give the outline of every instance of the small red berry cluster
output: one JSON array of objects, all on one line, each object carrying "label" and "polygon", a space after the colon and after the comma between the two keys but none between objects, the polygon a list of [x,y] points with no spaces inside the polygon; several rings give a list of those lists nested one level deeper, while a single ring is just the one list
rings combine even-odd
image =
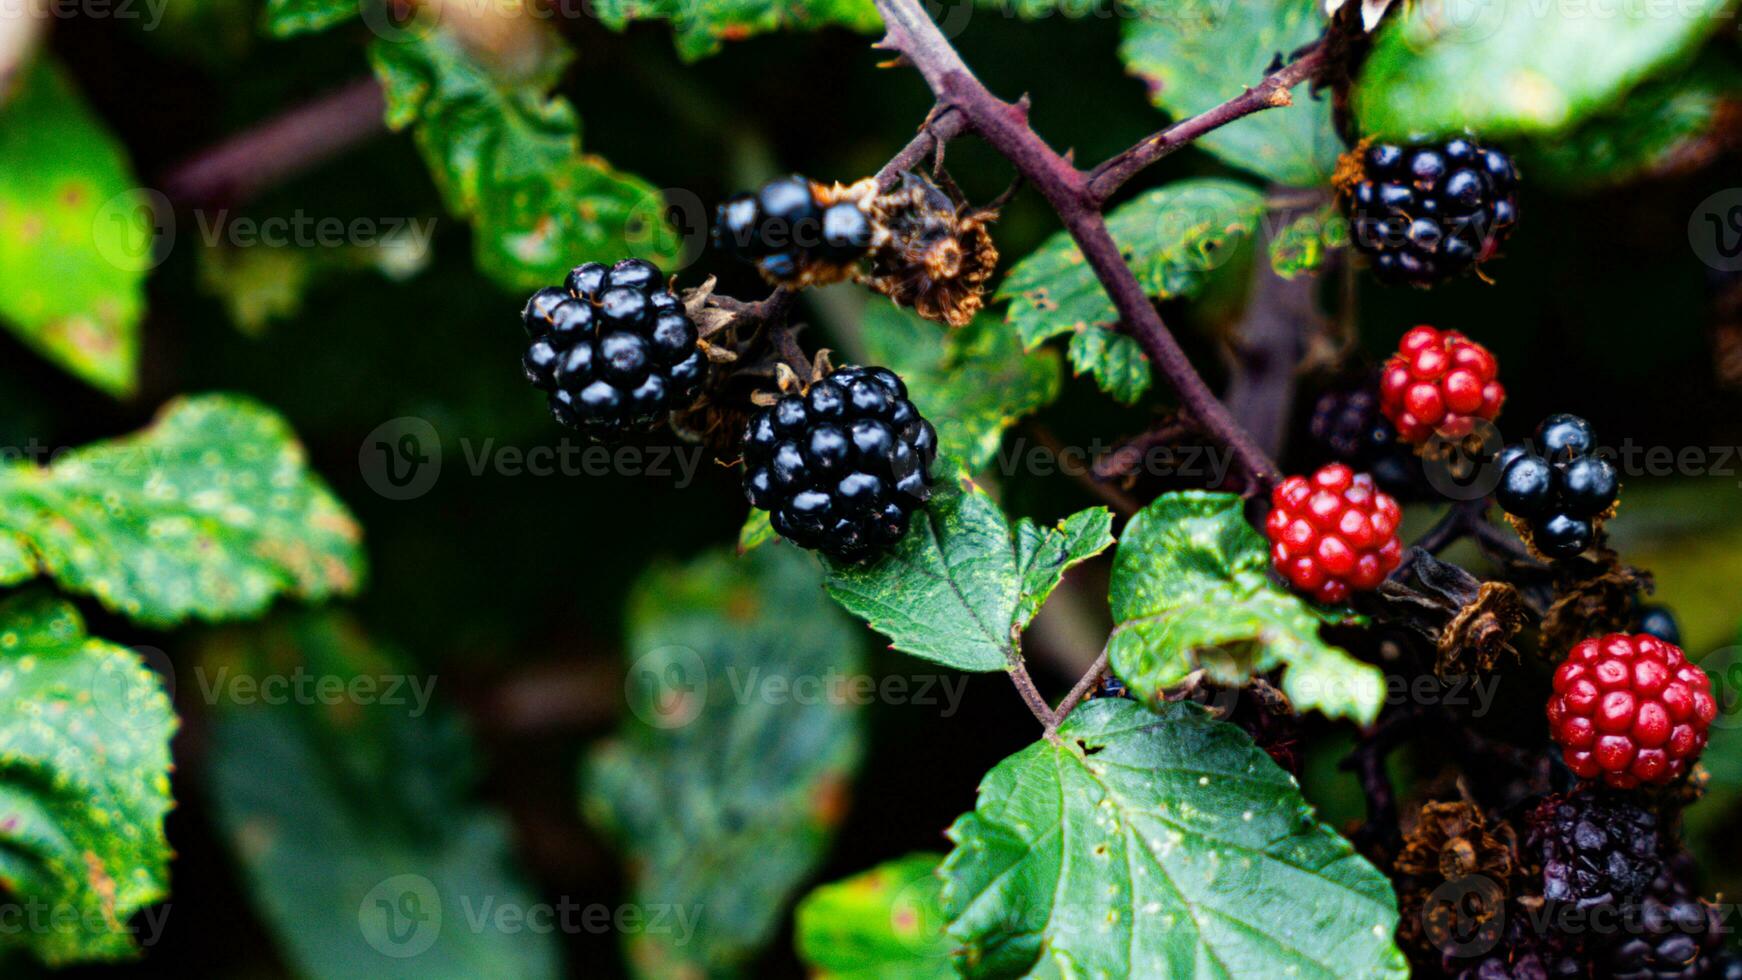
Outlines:
[{"label": "small red berry cluster", "polygon": [[1356,474],[1346,465],[1334,463],[1320,469],[1310,478],[1292,475],[1275,488],[1271,497],[1273,506],[1266,523],[1275,569],[1297,589],[1326,604],[1345,602],[1352,590],[1374,590],[1401,561],[1401,543],[1395,534],[1402,515],[1395,499],[1377,489],[1369,474]]},{"label": "small red berry cluster", "polygon": [[1717,708],[1706,673],[1687,661],[1681,648],[1644,633],[1635,635],[1612,634],[1579,642],[1555,672],[1547,712],[1551,733],[1570,769],[1583,779],[1599,779],[1616,788],[1666,784],[1681,775],[1702,751]]},{"label": "small red berry cluster", "polygon": [[1386,363],[1380,382],[1381,409],[1395,426],[1402,441],[1420,446],[1437,433],[1455,439],[1469,435],[1477,419],[1491,421],[1498,415],[1506,394],[1498,379],[1498,360],[1485,348],[1455,331],[1441,331],[1423,324],[1406,332],[1397,351]]}]

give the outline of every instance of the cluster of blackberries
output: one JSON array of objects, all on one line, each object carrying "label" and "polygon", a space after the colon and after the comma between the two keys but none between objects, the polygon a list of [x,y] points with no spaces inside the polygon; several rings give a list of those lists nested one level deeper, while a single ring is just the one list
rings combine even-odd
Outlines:
[{"label": "cluster of blackberries", "polygon": [[667,287],[658,267],[639,259],[626,259],[609,268],[595,262],[573,268],[562,288],[544,288],[533,294],[523,310],[522,320],[531,342],[523,360],[525,375],[534,386],[547,392],[552,415],[561,423],[603,440],[654,427],[672,410],[684,408],[695,400],[705,372],[705,362],[697,342],[697,331],[678,298]]},{"label": "cluster of blackberries", "polygon": [[1508,155],[1461,136],[1439,144],[1372,143],[1361,153],[1359,177],[1344,189],[1353,246],[1371,257],[1373,272],[1384,282],[1427,287],[1467,272],[1493,255],[1517,222],[1517,173]]},{"label": "cluster of blackberries", "polygon": [[1552,795],[1541,800],[1527,817],[1526,844],[1542,867],[1542,895],[1547,900],[1586,910],[1603,905],[1628,905],[1639,901],[1662,869],[1662,842],[1655,814],[1627,794],[1597,789],[1587,789],[1564,795]]},{"label": "cluster of blackberries", "polygon": [[865,193],[850,188],[828,187],[795,174],[768,182],[753,194],[738,194],[719,207],[712,234],[716,247],[753,264],[772,282],[806,285],[843,279],[853,263],[865,256],[873,243],[875,227],[864,205]]},{"label": "cluster of blackberries", "polygon": [[911,515],[929,500],[938,434],[908,400],[905,385],[892,371],[882,368],[845,367],[813,383],[804,394],[789,393],[752,417],[744,436],[745,493],[752,505],[769,512],[771,526],[798,545],[849,561],[869,559],[900,539],[907,531]]},{"label": "cluster of blackberries", "polygon": [[1531,543],[1546,556],[1557,560],[1575,557],[1593,544],[1596,523],[1614,507],[1620,490],[1616,468],[1596,453],[1596,439],[1587,421],[1569,414],[1556,414],[1540,423],[1532,443],[1509,446],[1495,460],[1501,474],[1495,497],[1506,512],[1524,522],[1530,531]]}]

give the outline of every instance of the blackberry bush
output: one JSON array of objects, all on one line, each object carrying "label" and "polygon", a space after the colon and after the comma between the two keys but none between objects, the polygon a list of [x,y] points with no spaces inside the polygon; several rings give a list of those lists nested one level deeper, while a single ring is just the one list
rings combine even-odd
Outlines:
[{"label": "blackberry bush", "polygon": [[1343,194],[1354,247],[1369,257],[1373,274],[1383,282],[1428,288],[1470,271],[1494,256],[1516,225],[1518,174],[1510,157],[1469,137],[1458,137],[1439,143],[1374,142],[1358,152]]},{"label": "blackberry bush", "polygon": [[937,433],[908,400],[906,387],[894,373],[883,368],[846,367],[833,371],[801,393],[788,393],[753,417],[744,435],[744,492],[752,506],[768,511],[772,528],[796,544],[847,561],[863,560],[881,553],[906,533],[913,515],[931,497],[932,467],[937,454]]},{"label": "blackberry bush", "polygon": [[522,362],[528,382],[547,393],[553,418],[565,425],[604,440],[655,427],[673,410],[688,406],[700,389],[706,362],[697,344],[697,331],[679,299],[665,285],[658,268],[643,260],[626,259],[608,268],[593,262],[572,269],[562,289],[546,288],[532,295],[521,316],[531,342]]}]

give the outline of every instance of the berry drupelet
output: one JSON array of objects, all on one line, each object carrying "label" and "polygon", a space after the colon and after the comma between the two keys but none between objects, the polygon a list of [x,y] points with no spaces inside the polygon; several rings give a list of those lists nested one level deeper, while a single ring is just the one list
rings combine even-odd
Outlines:
[{"label": "berry drupelet", "polygon": [[1562,749],[1565,762],[1577,776],[1621,788],[1667,784],[1684,774],[1703,751],[1717,708],[1706,673],[1687,661],[1681,649],[1647,634],[1611,634],[1577,643],[1555,673],[1546,712],[1552,738]]},{"label": "berry drupelet", "polygon": [[1495,460],[1501,476],[1494,495],[1501,507],[1529,532],[1530,543],[1550,559],[1566,559],[1579,555],[1593,544],[1598,523],[1613,511],[1619,492],[1618,474],[1612,464],[1596,454],[1596,439],[1588,423],[1574,415],[1560,414],[1549,417],[1539,426],[1532,444],[1508,446]]},{"label": "berry drupelet", "polygon": [[542,288],[529,299],[521,317],[531,341],[522,363],[528,381],[548,394],[552,415],[560,422],[596,438],[608,439],[652,428],[672,410],[684,408],[695,399],[705,372],[705,361],[697,342],[697,331],[678,298],[666,287],[660,269],[641,259],[625,259],[610,268],[593,262],[572,269],[562,288]]},{"label": "berry drupelet", "polygon": [[1354,246],[1371,258],[1374,274],[1385,283],[1430,287],[1466,272],[1492,257],[1516,225],[1518,175],[1509,156],[1464,136],[1439,143],[1403,144],[1383,142],[1368,143],[1359,155],[1357,171],[1341,183]]},{"label": "berry drupelet", "polygon": [[1485,347],[1467,339],[1458,331],[1441,331],[1423,324],[1408,331],[1382,371],[1379,395],[1384,414],[1394,425],[1402,441],[1419,446],[1437,434],[1457,439],[1471,434],[1478,420],[1491,421],[1498,416],[1506,395],[1498,379],[1498,361]]},{"label": "berry drupelet", "polygon": [[938,433],[908,400],[904,383],[885,368],[840,368],[812,384],[804,394],[789,393],[751,418],[744,437],[745,491],[751,505],[768,511],[773,529],[796,544],[847,561],[871,559],[905,535],[912,515],[929,500]]},{"label": "berry drupelet", "polygon": [[1345,602],[1352,591],[1374,590],[1401,561],[1401,544],[1395,534],[1402,515],[1396,500],[1377,489],[1370,474],[1356,474],[1346,465],[1333,463],[1320,469],[1312,477],[1290,476],[1274,489],[1266,529],[1275,570],[1297,590],[1325,604]]},{"label": "berry drupelet", "polygon": [[875,189],[874,182],[862,181],[850,187],[825,185],[794,175],[767,182],[754,194],[738,194],[719,207],[712,235],[717,248],[755,265],[766,280],[775,285],[807,286],[840,281],[852,273],[854,264],[866,256],[879,236],[866,206]]}]

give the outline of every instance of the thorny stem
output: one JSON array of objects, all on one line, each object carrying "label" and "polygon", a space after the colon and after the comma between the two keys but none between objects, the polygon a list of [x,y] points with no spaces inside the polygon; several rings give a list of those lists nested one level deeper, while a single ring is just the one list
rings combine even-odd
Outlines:
[{"label": "thorny stem", "polygon": [[1094,203],[1104,203],[1126,182],[1146,167],[1214,130],[1244,117],[1266,109],[1293,105],[1291,88],[1318,75],[1327,62],[1326,47],[1322,41],[1308,47],[1291,63],[1266,76],[1260,83],[1239,96],[1160,131],[1095,167],[1088,173],[1087,188]]},{"label": "thorny stem", "polygon": [[1279,478],[1275,465],[1238,424],[1197,373],[1129,269],[1100,212],[1100,202],[1088,191],[1088,177],[1052,148],[1028,126],[1026,104],[998,100],[972,73],[916,0],[876,0],[888,31],[880,46],[900,53],[921,73],[941,104],[961,112],[968,126],[1015,166],[1019,173],[1043,194],[1065,225],[1120,314],[1123,328],[1132,334],[1173,385],[1185,407],[1207,435],[1234,450],[1252,489],[1267,488]]},{"label": "thorny stem", "polygon": [[[1270,106],[1288,104],[1287,90],[1316,72],[1324,56],[1317,46],[1245,94],[1150,139],[1087,174],[1052,148],[1029,126],[1026,97],[1013,104],[997,98],[975,76],[916,0],[875,0],[887,30],[879,46],[898,53],[920,73],[940,103],[931,120],[934,125],[956,117],[1014,165],[1020,176],[1036,187],[1054,209],[1118,311],[1122,328],[1133,336],[1174,387],[1187,414],[1206,435],[1232,450],[1244,470],[1248,492],[1269,488],[1280,478],[1275,465],[1209,388],[1170,333],[1109,232],[1101,212],[1107,194],[1154,160],[1222,125]],[[1085,676],[1056,712],[1047,710],[1020,660],[1010,669],[1017,688],[1051,736],[1094,679]],[[926,150],[911,145],[902,153],[917,162]],[[887,167],[879,179],[894,175]]]},{"label": "thorny stem", "polygon": [[200,152],[165,174],[162,183],[165,194],[174,201],[197,205],[239,205],[253,198],[256,194],[321,163],[386,130],[384,93],[375,78],[361,78],[265,121]]}]

